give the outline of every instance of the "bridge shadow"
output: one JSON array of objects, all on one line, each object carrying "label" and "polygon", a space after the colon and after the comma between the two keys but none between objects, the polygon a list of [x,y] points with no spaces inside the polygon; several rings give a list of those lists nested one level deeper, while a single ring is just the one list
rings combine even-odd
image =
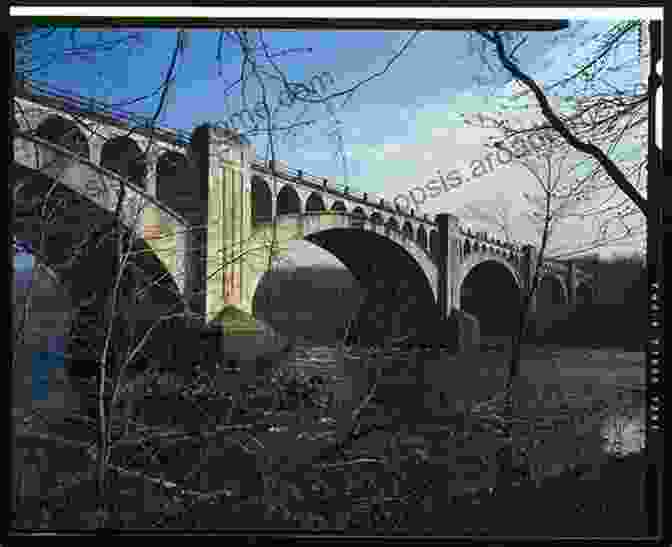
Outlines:
[{"label": "bridge shadow", "polygon": [[477,265],[469,271],[461,286],[460,303],[462,310],[478,318],[481,338],[485,342],[495,344],[502,344],[514,334],[518,326],[521,293],[516,280],[508,269],[498,262],[492,261],[486,261]]},{"label": "bridge shadow", "polygon": [[[128,236],[128,228],[117,225],[113,214],[65,185],[57,183],[44,174],[16,164],[10,174],[16,182],[15,207],[11,229],[14,237],[25,244],[37,261],[49,267],[62,286],[72,307],[72,325],[67,337],[65,366],[72,381],[94,377],[104,341],[104,320],[109,296],[115,281],[117,242],[113,234],[119,232]],[[184,340],[177,333],[183,331],[179,320],[160,321],[152,330],[158,319],[186,310],[178,288],[161,261],[143,239],[134,237],[125,273],[120,283],[118,312],[115,323],[117,343],[116,355],[119,360],[146,336],[148,341],[133,364],[140,368],[147,366],[150,357],[169,368],[183,368],[190,364],[186,359]],[[20,366],[26,368],[30,363],[24,362]]]}]

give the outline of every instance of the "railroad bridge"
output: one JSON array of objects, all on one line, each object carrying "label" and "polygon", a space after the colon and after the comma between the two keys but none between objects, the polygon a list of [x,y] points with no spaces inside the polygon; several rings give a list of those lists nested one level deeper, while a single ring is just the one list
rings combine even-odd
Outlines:
[{"label": "railroad bridge", "polygon": [[[211,320],[224,305],[232,304],[254,315],[256,290],[270,265],[283,261],[289,240],[305,239],[331,252],[347,266],[367,294],[359,315],[368,339],[416,333],[461,309],[478,317],[483,333],[501,333],[513,325],[521,288],[529,285],[538,254],[534,246],[500,241],[486,233],[472,233],[453,215],[421,216],[368,193],[355,192],[281,163],[258,159],[252,144],[233,132],[204,123],[190,134],[168,129],[153,129],[148,121],[70,93],[62,93],[33,82],[23,82],[14,101],[14,197],[16,214],[13,223],[13,236],[31,247],[37,259],[50,266],[66,287],[74,309],[80,310],[72,325],[95,324],[101,305],[94,292],[113,283],[114,242],[99,235],[118,218],[136,243],[126,285],[151,282],[140,314],[133,317],[135,328],[145,332],[155,318],[187,310],[202,320]],[[570,262],[545,260],[540,290],[532,309],[548,316],[594,298],[595,282]],[[45,194],[57,212],[48,224],[42,217]],[[165,337],[154,336],[158,348],[165,349]]]}]

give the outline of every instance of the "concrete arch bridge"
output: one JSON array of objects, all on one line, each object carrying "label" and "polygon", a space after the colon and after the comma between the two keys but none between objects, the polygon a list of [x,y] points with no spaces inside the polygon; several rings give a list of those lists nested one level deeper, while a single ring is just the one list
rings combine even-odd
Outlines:
[{"label": "concrete arch bridge", "polygon": [[[15,100],[13,183],[17,213],[13,228],[16,238],[29,242],[68,283],[80,305],[98,287],[111,285],[112,243],[90,237],[96,226],[109,226],[117,217],[134,240],[136,275],[153,283],[143,314],[147,321],[173,309],[188,310],[205,322],[230,303],[252,314],[255,292],[269,265],[282,260],[290,240],[303,238],[331,252],[349,268],[366,293],[359,320],[363,342],[429,331],[460,308],[478,317],[484,334],[506,331],[523,287],[528,286],[536,259],[535,247],[500,241],[487,234],[469,232],[454,215],[419,216],[366,193],[357,193],[283,164],[258,160],[251,144],[233,133],[207,124],[197,127],[190,135],[166,129],[149,131],[142,121],[71,94],[64,95],[34,84],[25,84]],[[595,283],[570,262],[546,261],[540,293],[535,304],[537,311],[565,309],[594,297]],[[53,205],[61,208],[44,244],[40,234],[44,231],[36,205],[53,186]],[[68,261],[77,248],[87,260]],[[125,191],[124,205],[116,215],[121,188]]]}]

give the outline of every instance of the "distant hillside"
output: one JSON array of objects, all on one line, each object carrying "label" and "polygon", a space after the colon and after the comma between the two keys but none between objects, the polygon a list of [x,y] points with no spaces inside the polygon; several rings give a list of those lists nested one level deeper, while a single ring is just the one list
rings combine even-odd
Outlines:
[{"label": "distant hillside", "polygon": [[304,337],[319,342],[327,343],[335,340],[346,322],[359,308],[360,286],[348,270],[340,268],[308,267],[299,267],[295,269],[280,270],[264,276],[255,296],[254,307],[254,315],[268,322],[283,334],[292,337]]}]

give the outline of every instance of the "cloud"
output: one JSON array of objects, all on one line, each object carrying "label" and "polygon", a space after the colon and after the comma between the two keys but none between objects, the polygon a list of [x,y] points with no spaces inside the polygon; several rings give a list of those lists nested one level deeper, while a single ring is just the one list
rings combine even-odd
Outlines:
[{"label": "cloud", "polygon": [[398,143],[385,143],[382,147],[382,153],[387,157],[397,155],[401,153],[403,149],[403,145]]},{"label": "cloud", "polygon": [[431,129],[431,135],[433,138],[450,137],[454,135],[456,129],[451,127],[436,127]]}]

